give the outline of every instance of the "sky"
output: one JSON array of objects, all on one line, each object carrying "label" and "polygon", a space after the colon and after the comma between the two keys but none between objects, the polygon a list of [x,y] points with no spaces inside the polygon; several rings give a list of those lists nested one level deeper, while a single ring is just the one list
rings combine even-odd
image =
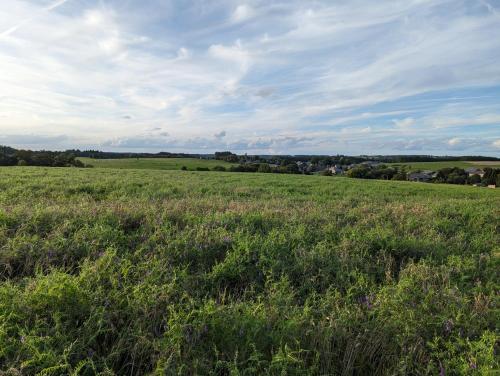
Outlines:
[{"label": "sky", "polygon": [[62,150],[72,148],[118,151],[162,151],[204,153],[227,150],[239,153],[268,154],[412,154],[500,156],[500,0],[244,0],[0,0],[0,144],[21,148]]}]

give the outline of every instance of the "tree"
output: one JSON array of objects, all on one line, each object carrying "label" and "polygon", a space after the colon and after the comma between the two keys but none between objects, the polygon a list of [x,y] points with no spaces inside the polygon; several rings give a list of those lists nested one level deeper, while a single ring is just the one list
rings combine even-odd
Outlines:
[{"label": "tree", "polygon": [[481,182],[481,178],[478,174],[474,174],[467,179],[469,185],[470,184],[480,184]]},{"label": "tree", "polygon": [[0,166],[12,166],[16,164],[17,164],[17,158],[14,157],[15,151],[16,150],[12,151],[10,148],[6,147],[0,147]]},{"label": "tree", "polygon": [[438,182],[446,183],[451,184],[465,184],[467,181],[467,173],[463,169],[455,167],[450,168],[444,168],[439,170],[436,180]]},{"label": "tree", "polygon": [[407,180],[407,176],[408,176],[405,164],[397,169],[395,174],[392,176],[392,180],[405,181]]},{"label": "tree", "polygon": [[26,161],[27,164],[31,164],[33,152],[26,150],[17,150],[14,155],[17,160],[22,160]]},{"label": "tree", "polygon": [[226,152],[215,152],[215,159],[220,160],[222,160],[233,163],[237,163],[239,161],[239,157],[235,154],[229,151],[224,151]]},{"label": "tree", "polygon": [[266,163],[262,163],[258,165],[260,166],[259,167],[257,171],[257,172],[264,173],[271,173],[272,171],[270,165]]},{"label": "tree", "polygon": [[369,170],[368,168],[364,167],[356,167],[351,169],[347,172],[347,176],[351,178],[365,178],[368,176]]},{"label": "tree", "polygon": [[296,163],[290,163],[285,166],[285,173],[298,174],[300,173],[298,166]]},{"label": "tree", "polygon": [[497,177],[500,173],[500,169],[486,168],[484,170],[484,174],[482,182],[486,185],[495,185],[497,181]]},{"label": "tree", "polygon": [[396,170],[392,168],[387,168],[383,165],[379,167],[371,170],[370,170],[367,177],[375,179],[391,180],[394,175],[396,174]]},{"label": "tree", "polygon": [[446,180],[446,183],[453,184],[465,184],[467,180],[465,176],[455,172],[454,172],[450,174],[449,174]]}]

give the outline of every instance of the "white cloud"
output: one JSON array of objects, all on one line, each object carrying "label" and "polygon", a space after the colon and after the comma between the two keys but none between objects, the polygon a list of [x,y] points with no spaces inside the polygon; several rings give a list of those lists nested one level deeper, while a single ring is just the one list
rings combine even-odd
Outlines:
[{"label": "white cloud", "polygon": [[349,127],[351,128],[342,128],[341,130],[341,134],[347,135],[362,134],[366,134],[371,132],[373,128],[369,127],[357,128]]},{"label": "white cloud", "polygon": [[453,139],[449,139],[447,143],[451,146],[456,146],[458,145],[463,141],[459,138],[451,138]]},{"label": "white cloud", "polygon": [[236,23],[242,22],[246,21],[251,18],[256,14],[255,10],[250,6],[246,4],[242,4],[242,5],[237,6],[232,15],[231,20]]},{"label": "white cloud", "polygon": [[87,10],[84,15],[84,20],[86,24],[92,27],[99,27],[106,24],[106,18],[105,14],[101,11],[97,9],[90,9],[92,10]]},{"label": "white cloud", "polygon": [[226,135],[226,131],[222,131],[217,133],[214,135],[215,138],[220,139],[224,138]]},{"label": "white cloud", "polygon": [[110,37],[110,38],[105,39],[98,42],[99,47],[107,54],[111,54],[112,55],[118,53],[123,47],[122,43],[121,42],[118,38],[114,37]]},{"label": "white cloud", "polygon": [[209,46],[209,54],[214,58],[223,60],[227,62],[237,64],[242,72],[245,74],[250,66],[251,60],[250,52],[243,47],[241,40],[238,39],[232,46],[227,46],[219,44]]},{"label": "white cloud", "polygon": [[415,119],[414,119],[410,117],[406,117],[408,118],[400,119],[394,119],[393,122],[394,123],[396,127],[406,129],[415,125],[416,122]]},{"label": "white cloud", "polygon": [[177,55],[178,59],[182,59],[181,60],[190,58],[191,57],[191,53],[187,48],[183,47],[182,47],[178,49]]},{"label": "white cloud", "polygon": [[179,118],[180,116],[181,121],[186,122],[192,121],[197,115],[199,111],[199,109],[195,107],[191,106],[187,105],[189,106],[184,106],[179,109],[178,112]]},{"label": "white cloud", "polygon": [[430,123],[433,127],[440,128],[445,128],[461,126],[474,125],[500,124],[500,114],[496,114],[492,113],[488,114],[479,114],[472,116],[468,115],[465,110],[460,108],[455,111],[457,113],[453,116],[443,116],[430,119]]}]

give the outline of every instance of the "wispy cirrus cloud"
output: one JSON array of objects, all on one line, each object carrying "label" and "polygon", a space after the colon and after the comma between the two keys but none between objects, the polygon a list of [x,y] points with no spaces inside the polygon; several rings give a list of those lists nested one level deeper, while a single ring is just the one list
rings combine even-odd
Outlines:
[{"label": "wispy cirrus cloud", "polygon": [[65,3],[70,0],[58,0],[49,5],[45,7],[40,9],[40,11],[36,14],[30,17],[25,19],[11,27],[1,32],[0,33],[0,38],[8,36],[16,31],[24,25],[27,24],[32,21],[38,16],[39,16],[45,12],[49,12],[65,4]]},{"label": "wispy cirrus cloud", "polygon": [[[429,145],[428,151],[465,152],[484,145],[484,153],[499,154],[494,144],[500,136],[500,31],[497,5],[492,2],[465,0],[356,1],[352,2],[328,1],[305,2],[296,0],[269,2],[255,0],[243,2],[224,0],[210,2],[136,1],[66,1],[4,0],[0,6],[0,53],[0,132],[5,135],[67,135],[67,142],[89,147],[122,148],[133,143],[108,141],[138,139],[142,149],[184,148],[191,151],[232,147],[261,153],[282,148],[287,138],[311,140],[288,144],[286,152],[351,153],[377,153],[388,146],[384,140],[394,140],[395,151],[407,152],[409,145]],[[170,137],[168,142],[158,142],[147,132],[157,127]],[[455,137],[463,141],[450,146],[447,141]],[[416,141],[428,139],[442,140],[437,144]],[[226,133],[224,137],[214,137],[222,128]],[[473,143],[465,140],[484,140]]]}]

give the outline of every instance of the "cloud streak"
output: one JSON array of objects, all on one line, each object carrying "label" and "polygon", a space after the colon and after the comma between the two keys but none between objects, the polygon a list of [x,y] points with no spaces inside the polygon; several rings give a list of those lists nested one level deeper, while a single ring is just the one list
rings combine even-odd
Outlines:
[{"label": "cloud streak", "polygon": [[45,12],[49,12],[63,5],[70,0],[59,0],[57,1],[56,1],[50,5],[42,9],[38,15],[28,18],[0,33],[0,38],[2,37],[6,37],[17,31],[18,29],[32,21],[38,17]]}]

